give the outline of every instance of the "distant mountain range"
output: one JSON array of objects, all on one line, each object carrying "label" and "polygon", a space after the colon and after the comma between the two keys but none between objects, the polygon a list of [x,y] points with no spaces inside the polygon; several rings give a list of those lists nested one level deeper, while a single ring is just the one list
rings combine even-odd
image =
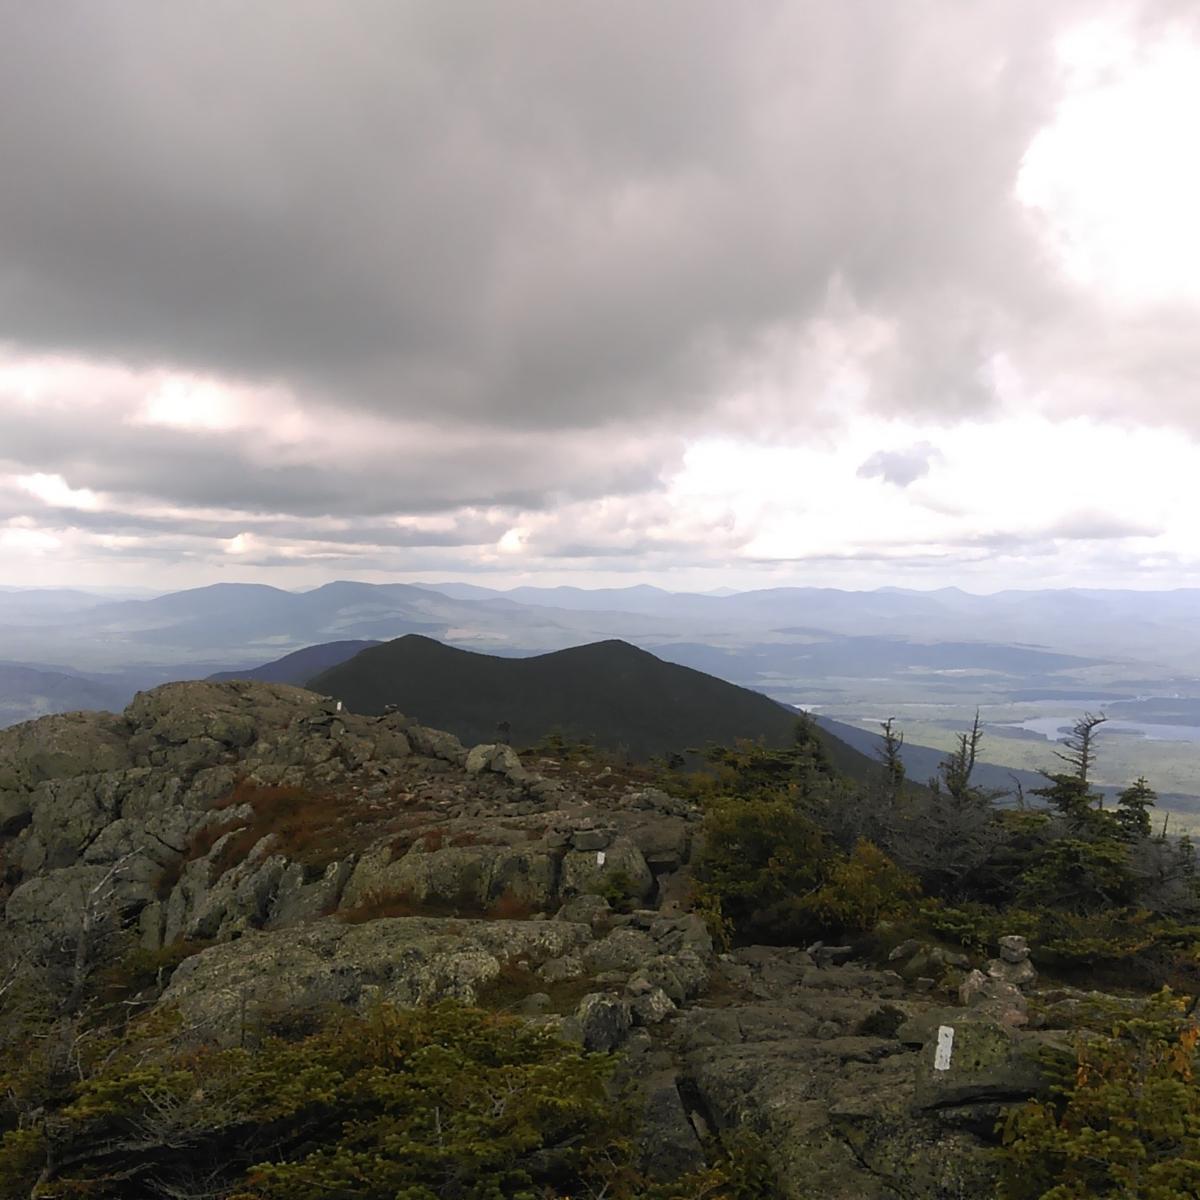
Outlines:
[{"label": "distant mountain range", "polygon": [[1180,661],[1170,655],[1172,639],[1189,664],[1200,664],[1200,640],[1196,632],[1200,609],[1200,588],[1159,591],[1080,589],[1013,590],[978,596],[953,587],[927,591],[887,587],[864,592],[826,588],[784,587],[737,592],[727,595],[670,592],[644,585],[613,589],[519,587],[505,591],[445,582],[429,586],[448,595],[479,601],[491,598],[562,610],[600,610],[707,622],[709,628],[782,629],[790,624],[841,636],[871,635],[929,640],[962,640],[1037,646],[1074,654],[1131,657],[1145,654],[1168,661]]},{"label": "distant mountain range", "polygon": [[430,589],[402,584],[335,582],[301,593],[255,584],[218,584],[143,600],[112,601],[101,597],[73,597],[56,605],[22,598],[23,593],[0,593],[0,659],[51,664],[78,670],[126,669],[133,665],[234,667],[261,663],[272,651],[281,655],[311,645],[344,640],[384,640],[414,632],[499,653],[532,652],[602,639],[615,633],[637,640],[670,640],[676,628],[670,619],[631,614],[550,610],[498,598],[464,601]]},{"label": "distant mountain range", "polygon": [[[616,637],[655,650],[691,645],[732,652],[827,654],[840,666],[854,650],[932,669],[978,668],[1015,674],[1046,674],[1083,659],[1168,664],[1180,672],[1200,671],[1200,590],[1153,592],[1077,590],[1014,592],[977,596],[953,589],[926,592],[886,589],[859,593],[819,588],[776,588],[722,595],[669,592],[649,586],[597,590],[523,587],[504,592],[468,584],[370,584],[341,581],[298,593],[258,584],[218,584],[146,599],[114,599],[78,591],[0,591],[0,660],[46,664],[82,671],[222,661],[233,667],[318,644],[347,640],[387,640],[412,632],[497,654],[532,653]],[[975,662],[960,661],[967,645]]]}]

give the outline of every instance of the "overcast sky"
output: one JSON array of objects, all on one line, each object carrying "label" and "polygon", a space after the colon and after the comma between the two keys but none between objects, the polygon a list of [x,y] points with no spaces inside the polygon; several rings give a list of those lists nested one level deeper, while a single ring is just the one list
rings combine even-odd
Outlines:
[{"label": "overcast sky", "polygon": [[192,585],[236,578],[299,587],[337,578],[748,587],[811,583],[855,587],[1185,586],[1200,583],[1200,28],[1194,2],[883,0],[501,0],[487,4],[378,0],[0,0],[0,581],[15,584]]}]

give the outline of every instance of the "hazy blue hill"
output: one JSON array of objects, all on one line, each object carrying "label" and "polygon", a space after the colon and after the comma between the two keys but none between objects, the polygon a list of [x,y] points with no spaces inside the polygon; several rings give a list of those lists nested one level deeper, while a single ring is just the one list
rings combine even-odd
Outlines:
[{"label": "hazy blue hill", "polygon": [[38,646],[39,657],[48,657],[46,650],[60,649],[81,663],[108,662],[182,661],[191,654],[227,664],[241,656],[258,666],[273,648],[279,654],[313,644],[342,640],[376,640],[414,631],[441,633],[457,625],[470,628],[478,606],[407,585],[377,585],[337,582],[305,592],[292,592],[264,585],[225,583],[173,593],[148,600],[107,601],[80,613],[66,613],[53,642]]},{"label": "hazy blue hill", "polygon": [[70,589],[0,589],[0,626],[36,627],[56,624],[103,605],[109,598],[91,593]]},{"label": "hazy blue hill", "polygon": [[505,653],[547,650],[615,634],[634,637],[667,635],[674,623],[645,616],[536,608],[501,597],[458,599],[427,588],[404,584],[377,584],[337,581],[307,591],[292,592],[263,585],[224,583],[144,600],[105,602],[88,611],[63,613],[61,620],[44,624],[35,637],[0,615],[0,655],[28,657],[91,668],[204,659],[227,667],[241,659],[249,665],[313,644],[345,640],[386,640],[413,632],[475,644]]},{"label": "hazy blue hill", "polygon": [[[587,590],[579,588],[520,588],[505,592],[471,584],[417,585],[337,581],[300,593],[257,584],[224,583],[145,599],[114,600],[82,592],[0,592],[0,660],[58,664],[71,672],[204,662],[226,669],[240,662],[256,665],[307,646],[344,640],[389,640],[411,632],[505,656],[540,653],[593,641],[623,639],[690,666],[688,653],[737,652],[718,673],[767,691],[770,680],[790,677],[794,685],[782,698],[800,700],[822,687],[821,677],[871,678],[890,674],[898,687],[922,671],[930,681],[940,671],[946,694],[967,694],[970,671],[1011,674],[1010,689],[1088,689],[1085,659],[1127,662],[1121,674],[1163,680],[1166,674],[1200,674],[1200,593],[1194,590],[1163,593],[1074,591],[1012,592],[980,597],[955,589],[922,592],[890,588],[867,592],[798,587],[764,589],[727,595],[677,593],[649,586]],[[1111,689],[1127,687],[1108,672],[1090,676]],[[1200,686],[1186,678],[1179,689],[1189,694]]]},{"label": "hazy blue hill", "polygon": [[[715,742],[727,744],[740,737],[761,738],[771,745],[787,745],[792,739],[796,719],[770,698],[691,669],[666,662],[625,642],[611,640],[525,658],[505,658],[458,649],[421,636],[407,636],[367,650],[310,680],[309,687],[343,700],[353,712],[381,713],[388,704],[424,723],[452,731],[469,744],[495,740],[498,722],[509,722],[513,744],[532,744],[554,730],[575,738],[585,737],[639,759]],[[872,764],[831,738],[829,748],[842,770],[860,777]]]},{"label": "hazy blue hill", "polygon": [[35,668],[23,665],[0,663],[0,726],[6,726],[47,714],[91,709],[118,710],[126,706],[134,691],[121,681],[109,683],[65,672]]},{"label": "hazy blue hill", "polygon": [[315,675],[341,664],[364,650],[379,644],[373,641],[349,640],[320,644],[302,649],[260,666],[221,671],[208,676],[209,681],[248,680],[302,685]]},{"label": "hazy blue hill", "polygon": [[508,596],[505,591],[472,584],[457,582],[443,582],[415,585],[427,590],[434,591],[447,596],[458,599],[477,599],[502,598]]},{"label": "hazy blue hill", "polygon": [[509,599],[534,606],[578,610],[590,610],[599,609],[616,612],[632,612],[647,615],[670,615],[702,609],[709,598],[673,593],[648,585],[637,585],[626,588],[583,589],[569,586],[549,588],[528,586],[515,588],[505,594]]},{"label": "hazy blue hill", "polygon": [[0,588],[0,614],[7,615],[19,612],[42,612],[49,610],[56,612],[71,612],[94,607],[106,602],[108,597],[95,593],[69,588],[7,588]]},{"label": "hazy blue hill", "polygon": [[122,620],[173,619],[203,617],[212,618],[227,616],[240,610],[271,611],[293,598],[295,594],[268,585],[235,583],[220,583],[169,593],[146,600],[122,600],[103,603],[88,614],[95,621]]},{"label": "hazy blue hill", "polygon": [[685,640],[714,641],[717,634],[760,640],[762,633],[800,628],[821,631],[826,637],[873,635],[925,640],[1002,643],[1083,655],[1148,657],[1151,661],[1176,662],[1182,652],[1188,663],[1200,668],[1200,646],[1194,633],[1200,613],[1200,589],[1159,592],[1073,589],[1023,590],[977,595],[953,588],[924,591],[896,588],[861,591],[804,587],[784,587],[737,592],[729,595],[678,593],[644,586],[616,589],[543,588],[525,587],[503,592],[453,584],[440,586],[478,599],[483,591],[533,607],[635,613],[689,623]]},{"label": "hazy blue hill", "polygon": [[[899,637],[983,640],[988,631],[983,618],[998,619],[1028,611],[1028,593],[1006,593],[998,604],[989,603],[993,597],[972,595],[954,588],[925,592],[896,588],[859,591],[809,587],[783,587],[736,592],[725,595],[673,592],[643,584],[626,588],[518,587],[503,592],[460,583],[429,586],[463,598],[503,597],[532,607],[645,615],[699,623],[709,632],[816,632],[825,636],[886,635]],[[1068,599],[1060,603],[1052,600],[1045,614],[1057,624],[1071,624],[1083,609],[1091,620],[1099,618],[1102,611],[1086,599]],[[1042,641],[1026,619],[1021,641]]]}]

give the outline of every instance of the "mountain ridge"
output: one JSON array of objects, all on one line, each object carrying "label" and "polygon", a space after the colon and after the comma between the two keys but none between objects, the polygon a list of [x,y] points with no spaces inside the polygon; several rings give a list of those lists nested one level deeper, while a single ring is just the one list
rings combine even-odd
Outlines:
[{"label": "mountain ridge", "polygon": [[[665,661],[618,638],[522,658],[503,658],[447,645],[419,635],[408,635],[366,650],[310,680],[307,686],[340,700],[352,711],[379,715],[394,707],[424,724],[448,730],[466,742],[495,740],[498,727],[505,723],[514,744],[535,744],[553,732],[642,758],[681,752],[710,743],[728,744],[741,737],[762,738],[768,745],[785,746],[793,740],[797,717],[769,697],[691,668]],[[828,735],[829,749],[860,778],[870,761]]]}]

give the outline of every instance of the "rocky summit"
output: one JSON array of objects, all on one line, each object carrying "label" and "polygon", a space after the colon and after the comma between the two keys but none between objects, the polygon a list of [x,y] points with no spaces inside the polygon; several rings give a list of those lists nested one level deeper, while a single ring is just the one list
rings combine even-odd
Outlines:
[{"label": "rocky summit", "polygon": [[0,732],[0,809],[5,895],[4,937],[12,948],[38,937],[80,946],[109,912],[150,951],[187,947],[153,1003],[176,1014],[188,1036],[220,1045],[237,1045],[248,1023],[340,1008],[365,1011],[382,1000],[405,1009],[450,1000],[506,1010],[596,1052],[614,1052],[639,1099],[644,1166],[661,1178],[702,1167],[711,1133],[740,1127],[761,1135],[782,1196],[854,1200],[978,1197],[991,1194],[993,1129],[1003,1106],[1044,1089],[1037,1049],[1060,1034],[1030,1027],[1025,996],[1035,976],[1021,939],[1005,939],[1001,958],[967,975],[959,995],[934,986],[948,964],[969,971],[967,958],[929,944],[901,944],[888,964],[855,962],[844,946],[715,948],[703,916],[691,911],[691,869],[700,845],[700,811],[648,783],[649,775],[489,745],[469,746],[396,713],[362,717],[309,690],[259,682],[173,683],[139,695],[121,715],[86,713],[52,716]]}]

